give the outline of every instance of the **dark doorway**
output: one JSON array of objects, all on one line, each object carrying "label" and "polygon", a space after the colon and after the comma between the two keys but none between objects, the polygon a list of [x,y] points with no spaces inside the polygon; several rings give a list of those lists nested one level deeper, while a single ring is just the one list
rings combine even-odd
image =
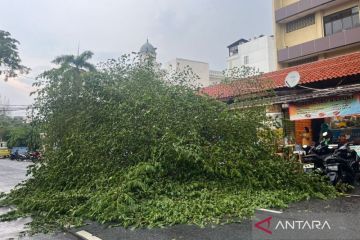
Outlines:
[{"label": "dark doorway", "polygon": [[316,143],[318,143],[320,138],[321,129],[321,125],[325,122],[324,119],[313,119],[311,123],[312,132],[313,140]]}]

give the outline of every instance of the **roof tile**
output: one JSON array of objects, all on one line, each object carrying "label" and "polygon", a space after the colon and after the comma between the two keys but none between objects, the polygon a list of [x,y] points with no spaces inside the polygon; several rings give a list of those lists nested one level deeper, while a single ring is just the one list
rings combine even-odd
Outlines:
[{"label": "roof tile", "polygon": [[200,92],[215,98],[222,99],[237,96],[243,94],[253,93],[271,89],[273,89],[285,87],[285,79],[288,73],[294,71],[298,71],[301,77],[300,84],[304,84],[348,76],[360,74],[360,52],[356,52],[349,54],[340,56],[292,67],[264,74],[254,81],[249,86],[249,81],[240,80],[229,84],[221,84],[208,87],[202,88]]}]

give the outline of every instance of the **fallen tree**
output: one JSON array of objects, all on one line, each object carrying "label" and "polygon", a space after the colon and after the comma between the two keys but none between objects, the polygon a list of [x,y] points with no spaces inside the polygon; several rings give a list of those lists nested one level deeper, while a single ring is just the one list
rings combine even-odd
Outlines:
[{"label": "fallen tree", "polygon": [[39,88],[36,99],[37,120],[46,136],[45,141],[46,149],[44,162],[36,165],[31,170],[31,177],[3,199],[3,204],[15,204],[18,210],[10,216],[29,215],[33,217],[33,230],[44,231],[53,226],[81,225],[85,219],[136,227],[168,226],[175,224],[207,224],[238,221],[252,215],[255,208],[284,207],[289,203],[312,197],[325,198],[335,196],[336,191],[316,176],[302,174],[296,162],[286,161],[276,155],[271,142],[273,135],[266,125],[264,109],[260,108],[229,111],[223,103],[198,94],[187,83],[194,77],[189,70],[168,77],[149,62],[144,65],[123,56],[119,61],[112,60],[100,65],[97,71],[88,71],[64,66],[44,73],[36,84]]}]

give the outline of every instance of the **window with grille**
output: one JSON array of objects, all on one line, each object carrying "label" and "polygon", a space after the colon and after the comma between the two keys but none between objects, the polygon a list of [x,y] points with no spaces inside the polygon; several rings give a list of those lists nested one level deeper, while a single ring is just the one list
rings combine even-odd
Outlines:
[{"label": "window with grille", "polygon": [[295,31],[299,29],[301,29],[311,25],[315,24],[315,16],[316,15],[312,14],[290,22],[286,24],[286,31],[287,33]]},{"label": "window with grille", "polygon": [[249,64],[249,56],[244,56],[244,63],[245,65]]}]

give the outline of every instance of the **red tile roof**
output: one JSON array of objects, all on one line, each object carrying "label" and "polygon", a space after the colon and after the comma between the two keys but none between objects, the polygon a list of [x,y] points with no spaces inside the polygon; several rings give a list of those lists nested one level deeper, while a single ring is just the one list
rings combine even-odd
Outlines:
[{"label": "red tile roof", "polygon": [[298,71],[301,77],[300,84],[305,84],[319,81],[323,81],[331,79],[360,74],[360,52],[357,52],[340,56],[292,67],[264,74],[254,81],[252,80],[241,80],[228,84],[221,84],[208,87],[201,89],[201,93],[220,99],[224,99],[245,94],[259,92],[267,90],[285,87],[285,79],[288,73],[294,71]]}]

